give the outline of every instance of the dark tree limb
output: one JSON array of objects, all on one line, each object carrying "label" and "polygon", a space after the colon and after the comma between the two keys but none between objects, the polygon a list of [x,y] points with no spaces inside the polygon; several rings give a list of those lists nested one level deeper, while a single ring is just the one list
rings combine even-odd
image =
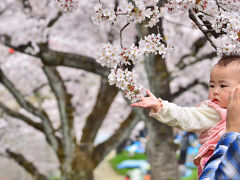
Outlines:
[{"label": "dark tree limb", "polygon": [[6,152],[10,158],[11,158],[16,162],[22,167],[37,180],[48,180],[47,176],[44,175],[40,173],[33,163],[27,160],[22,154],[14,152],[9,149],[7,149]]},{"label": "dark tree limb", "polygon": [[176,98],[183,94],[184,93],[188,90],[195,86],[200,84],[201,85],[207,90],[208,88],[208,84],[203,82],[201,82],[197,79],[195,80],[189,84],[184,87],[180,87],[178,91],[172,94],[173,97]]},{"label": "dark tree limb", "polygon": [[[42,84],[37,87],[33,89],[32,94],[36,94],[37,93],[43,88],[49,85],[48,83],[44,83]],[[66,82],[68,82],[80,83],[81,82],[77,79],[72,79],[71,78],[63,80],[64,84]]]},{"label": "dark tree limb", "polygon": [[177,26],[185,27],[193,29],[192,28],[192,26],[183,24],[181,23],[175,22],[171,20],[166,18],[167,17],[163,17],[162,19],[169,23],[173,24]]},{"label": "dark tree limb", "polygon": [[50,49],[46,49],[46,50],[42,52],[41,56],[44,63],[45,64],[51,66],[63,66],[76,68],[85,70],[89,72],[95,73],[105,78],[107,78],[110,71],[107,68],[103,67],[94,60],[96,59],[89,57],[71,53],[60,52],[51,50]]},{"label": "dark tree limb", "polygon": [[25,45],[15,46],[11,44],[11,39],[9,36],[5,35],[1,35],[0,37],[4,37],[5,40],[2,43],[7,46],[14,49],[16,51],[35,57],[41,58],[44,63],[45,64],[51,66],[64,66],[69,67],[86,70],[86,71],[94,73],[99,75],[105,78],[107,78],[110,71],[110,70],[105,67],[103,67],[98,63],[97,63],[95,59],[90,57],[72,53],[69,53],[56,51],[49,49],[47,45],[45,44],[40,45],[40,54],[33,55],[29,53],[26,53],[25,50],[30,47],[31,47],[31,43],[29,43]]},{"label": "dark tree limb", "polygon": [[208,39],[204,36],[199,38],[194,42],[193,43],[191,48],[191,52],[182,56],[176,65],[176,66],[180,68],[181,67],[186,64],[184,64],[184,59],[188,57],[195,56],[196,56],[196,55],[202,47],[206,44],[207,40]]},{"label": "dark tree limb", "polygon": [[1,9],[0,10],[0,17],[3,13],[4,15],[4,13],[8,8],[9,7],[10,7],[12,3],[8,3],[5,8]]},{"label": "dark tree limb", "polygon": [[110,86],[107,79],[102,78],[101,81],[101,86],[99,90],[96,102],[93,108],[91,113],[89,115],[86,120],[86,123],[83,129],[82,133],[81,142],[79,143],[93,143],[97,134],[98,130],[101,126],[107,114],[110,107],[116,96],[118,92],[118,89],[114,86]]},{"label": "dark tree limb", "polygon": [[40,131],[44,133],[44,131],[43,127],[41,123],[35,122],[26,116],[9,108],[5,106],[5,105],[0,102],[0,107],[3,111],[3,112],[12,117],[21,120],[27,124]]},{"label": "dark tree limb", "polygon": [[58,11],[57,15],[55,16],[57,17],[55,17],[49,21],[49,23],[47,25],[48,28],[52,27],[59,19],[62,15],[62,12]]},{"label": "dark tree limb", "polygon": [[63,142],[62,147],[63,147],[65,156],[70,155],[71,151],[74,147],[74,142],[75,144],[74,138],[75,136],[73,126],[73,115],[74,109],[71,102],[71,95],[67,93],[67,91],[62,79],[60,75],[56,69],[56,67],[43,66],[43,70],[48,79],[51,88],[56,98],[60,115],[61,123],[62,138]]},{"label": "dark tree limb", "polygon": [[225,8],[221,6],[220,2],[217,1],[219,0],[215,0],[215,1],[217,5],[219,10],[221,9],[226,12],[227,12],[227,8],[226,10]]},{"label": "dark tree limb", "polygon": [[197,16],[199,17],[207,29],[206,31],[207,33],[210,32],[213,36],[215,39],[216,39],[222,35],[227,33],[223,31],[221,31],[218,33],[213,29],[210,22],[206,20],[203,20],[203,16],[201,15]]},{"label": "dark tree limb", "polygon": [[44,110],[40,109],[38,109],[31,104],[31,103],[26,100],[25,99],[19,91],[20,90],[17,90],[13,83],[8,79],[2,71],[0,68],[0,81],[9,91],[13,96],[20,106],[22,107],[29,112],[38,117],[42,120],[42,122],[44,130],[45,133],[44,133],[47,140],[53,147],[56,153],[59,145],[59,141],[55,135],[54,134],[54,130],[52,125],[49,119],[47,114]]},{"label": "dark tree limb", "polygon": [[30,0],[21,0],[23,5],[23,8],[26,9],[28,9],[31,13],[32,9],[31,5],[29,1]]},{"label": "dark tree limb", "polygon": [[201,57],[195,57],[197,58],[193,61],[187,64],[183,64],[183,63],[178,66],[180,70],[186,69],[185,68],[195,64],[204,60],[209,59],[207,58],[212,59],[217,56],[217,53],[215,52],[210,52],[210,53],[202,55]]},{"label": "dark tree limb", "polygon": [[202,25],[198,20],[196,16],[194,14],[192,10],[187,11],[189,12],[189,18],[196,24],[199,29],[205,36],[208,40],[213,48],[216,50],[217,50],[217,48],[213,41],[212,41],[210,37],[210,33],[206,32],[205,28],[204,30],[202,26]]},{"label": "dark tree limb", "polygon": [[17,46],[12,45],[11,42],[11,37],[9,35],[3,34],[1,36],[0,34],[0,38],[2,38],[2,39],[1,43],[10,48],[12,48],[16,51],[29,55],[34,57],[38,57],[35,55],[33,55],[29,53],[26,53],[25,50],[30,47],[32,47],[31,43],[29,42],[26,44],[21,45]]},{"label": "dark tree limb", "polygon": [[117,11],[117,7],[119,6],[119,0],[115,0],[114,5],[114,11]]},{"label": "dark tree limb", "polygon": [[107,153],[109,153],[111,149],[115,148],[118,144],[127,138],[130,134],[132,130],[139,121],[140,119],[136,114],[133,110],[120,126],[116,131],[109,139],[102,143],[96,146],[92,154],[92,158],[95,166],[105,157]]}]

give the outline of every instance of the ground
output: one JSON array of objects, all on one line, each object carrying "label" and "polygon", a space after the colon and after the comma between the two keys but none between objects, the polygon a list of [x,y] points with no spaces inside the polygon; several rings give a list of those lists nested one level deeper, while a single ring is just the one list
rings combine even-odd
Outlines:
[{"label": "ground", "polygon": [[124,176],[122,175],[117,174],[111,166],[109,162],[107,161],[116,155],[115,151],[113,151],[109,153],[107,157],[103,160],[95,170],[94,173],[94,180],[124,180]]}]

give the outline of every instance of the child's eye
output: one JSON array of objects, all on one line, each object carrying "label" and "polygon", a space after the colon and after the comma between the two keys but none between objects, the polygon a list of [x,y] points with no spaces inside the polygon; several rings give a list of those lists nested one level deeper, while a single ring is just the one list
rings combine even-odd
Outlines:
[{"label": "child's eye", "polygon": [[228,87],[226,85],[222,85],[219,87],[223,88]]},{"label": "child's eye", "polygon": [[214,85],[209,85],[210,88],[214,88]]}]

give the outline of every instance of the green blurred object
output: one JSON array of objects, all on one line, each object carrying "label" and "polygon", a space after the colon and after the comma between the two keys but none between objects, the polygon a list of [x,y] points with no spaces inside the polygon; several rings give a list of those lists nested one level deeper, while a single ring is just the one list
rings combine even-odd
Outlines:
[{"label": "green blurred object", "polygon": [[[131,168],[122,169],[118,169],[116,168],[118,164],[120,164],[122,161],[130,159],[140,159],[147,160],[147,155],[143,153],[135,153],[134,155],[130,155],[127,151],[125,151],[121,153],[116,155],[115,157],[109,160],[110,163],[114,170],[118,173],[122,175],[127,175],[127,171],[131,170]],[[179,180],[195,180],[199,179],[197,177],[197,168],[194,168],[192,169],[193,171],[192,175],[188,177],[182,178]]]},{"label": "green blurred object", "polygon": [[54,176],[52,176],[48,179],[51,180],[60,180],[60,177]]},{"label": "green blurred object", "polygon": [[125,151],[121,153],[116,155],[115,157],[109,160],[109,161],[111,165],[117,173],[121,174],[122,175],[127,175],[127,171],[131,170],[132,168],[121,169],[117,169],[117,165],[121,163],[122,161],[127,160],[133,159],[133,160],[137,159],[146,160],[147,158],[146,154],[142,153],[135,153],[134,155],[130,155],[127,151]]},{"label": "green blurred object", "polygon": [[193,171],[192,175],[188,177],[182,178],[179,180],[198,180],[197,172],[197,168],[194,168],[192,169]]}]

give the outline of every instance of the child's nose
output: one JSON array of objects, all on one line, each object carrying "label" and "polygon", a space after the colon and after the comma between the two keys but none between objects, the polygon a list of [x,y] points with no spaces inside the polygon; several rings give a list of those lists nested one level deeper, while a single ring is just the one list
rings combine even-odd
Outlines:
[{"label": "child's nose", "polygon": [[215,88],[213,93],[215,94],[213,95],[218,95],[219,93],[218,88]]}]

